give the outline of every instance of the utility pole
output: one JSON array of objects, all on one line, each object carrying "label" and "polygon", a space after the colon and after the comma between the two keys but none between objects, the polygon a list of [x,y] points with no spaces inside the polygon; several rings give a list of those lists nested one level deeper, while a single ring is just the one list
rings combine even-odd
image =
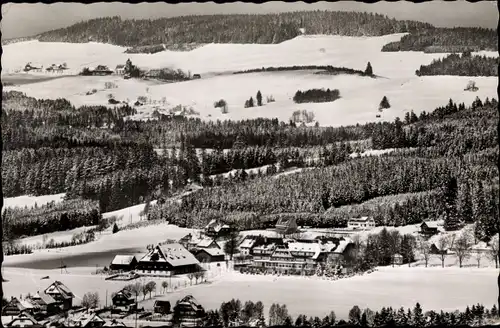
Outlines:
[{"label": "utility pole", "polygon": [[106,288],[106,294],[105,307],[107,308],[108,295],[108,291]]},{"label": "utility pole", "polygon": [[137,299],[138,295],[138,291],[137,290],[135,291],[136,297],[136,301],[135,316],[135,328],[137,328],[137,318],[138,306]]}]

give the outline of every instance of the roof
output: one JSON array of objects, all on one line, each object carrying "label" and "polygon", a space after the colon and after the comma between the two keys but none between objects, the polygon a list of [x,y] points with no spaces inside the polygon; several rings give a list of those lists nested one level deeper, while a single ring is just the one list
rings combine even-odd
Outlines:
[{"label": "roof", "polygon": [[77,315],[71,319],[70,320],[77,323],[81,323],[80,324],[79,326],[83,327],[87,326],[90,322],[105,322],[105,320],[104,320],[95,313],[93,311],[92,313],[82,312]]},{"label": "roof", "polygon": [[36,319],[29,314],[25,312],[23,312],[16,317],[10,322],[6,325],[9,326],[13,326],[14,322],[19,320],[20,319],[25,319],[29,320],[34,324],[32,325],[37,325],[38,323]]},{"label": "roof", "polygon": [[59,281],[56,281],[50,285],[44,292],[48,294],[60,294],[64,299],[74,298],[74,296],[72,292],[63,283]]},{"label": "roof", "polygon": [[211,256],[218,256],[225,255],[225,253],[219,248],[204,248],[199,250],[200,251],[205,251],[207,253]]},{"label": "roof", "polygon": [[338,245],[333,252],[333,253],[338,254],[343,254],[345,251],[348,245],[353,243],[348,239],[344,240],[341,240]]},{"label": "roof", "polygon": [[279,218],[276,224],[276,226],[283,226],[288,227],[292,225],[292,224],[296,222],[296,219],[293,217],[282,217],[280,218]]},{"label": "roof", "polygon": [[245,238],[241,244],[240,244],[239,248],[251,248],[255,243],[256,242],[255,239],[249,238]]},{"label": "roof", "polygon": [[103,327],[126,327],[126,325],[122,322],[120,322],[115,319],[106,322]]},{"label": "roof", "polygon": [[132,263],[135,258],[135,256],[131,255],[116,255],[111,264],[116,265],[128,265]]},{"label": "roof", "polygon": [[113,298],[119,295],[122,295],[127,298],[127,299],[132,298],[132,294],[129,290],[123,289],[119,291],[114,295],[114,297]]},{"label": "roof", "polygon": [[[166,262],[175,267],[177,266],[181,266],[199,264],[199,262],[192,253],[191,253],[179,243],[173,243],[171,244],[167,244],[162,247],[157,246],[148,252],[139,262]],[[156,260],[152,259],[152,256],[157,254],[158,258]]]},{"label": "roof", "polygon": [[353,218],[349,219],[349,222],[365,222],[374,220],[373,218],[369,217],[362,217],[358,218]]},{"label": "roof", "polygon": [[404,257],[400,254],[394,254],[394,256],[392,257],[397,258],[402,258]]},{"label": "roof", "polygon": [[214,242],[219,249],[220,247],[216,241],[210,238],[203,238],[196,246],[196,247],[201,248],[206,248],[210,247]]},{"label": "roof", "polygon": [[154,306],[163,306],[167,305],[170,306],[170,302],[166,300],[156,300],[154,304]]},{"label": "roof", "polygon": [[432,229],[436,229],[438,228],[436,224],[427,222],[423,222],[421,225],[421,228],[424,224],[425,225],[429,228]]},{"label": "roof", "polygon": [[120,69],[125,67],[125,65],[121,64],[120,64],[116,66],[116,69]]},{"label": "roof", "polygon": [[34,300],[45,305],[53,304],[58,302],[51,296],[43,292],[42,293],[38,292],[33,296],[31,298]]},{"label": "roof", "polygon": [[187,305],[191,307],[195,310],[202,309],[202,307],[196,299],[191,295],[187,295],[176,304],[178,304]]}]

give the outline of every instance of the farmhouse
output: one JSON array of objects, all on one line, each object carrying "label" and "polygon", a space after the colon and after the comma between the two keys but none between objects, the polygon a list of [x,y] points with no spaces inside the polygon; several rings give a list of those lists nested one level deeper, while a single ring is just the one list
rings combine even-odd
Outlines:
[{"label": "farmhouse", "polygon": [[39,327],[43,327],[43,325],[39,324],[30,314],[26,313],[21,313],[15,318],[13,320],[6,324],[7,327],[34,327],[32,328]]},{"label": "farmhouse", "polygon": [[202,263],[219,262],[221,262],[225,260],[225,255],[223,251],[219,248],[199,248],[201,249],[197,249],[193,250],[193,253],[198,261]]},{"label": "farmhouse", "polygon": [[423,235],[427,236],[431,236],[436,234],[440,231],[438,231],[438,227],[425,222],[423,222],[420,227],[421,229],[420,233]]},{"label": "farmhouse", "polygon": [[205,316],[205,311],[203,308],[193,296],[189,295],[182,299],[177,302],[174,308],[174,320],[178,322],[181,327],[200,327]]},{"label": "farmhouse", "polygon": [[177,243],[173,243],[171,244],[167,244],[162,247],[158,246],[150,248],[148,253],[144,257],[139,260],[136,269],[143,274],[158,274],[162,275],[179,274],[192,273],[200,270],[200,263],[194,256],[194,255],[181,245]]},{"label": "farmhouse", "polygon": [[125,73],[125,65],[121,64],[119,65],[117,65],[115,69],[115,74],[120,75],[124,75]]},{"label": "farmhouse", "polygon": [[213,239],[209,238],[204,238],[198,243],[197,243],[195,247],[198,248],[214,248],[221,249],[221,248],[217,242]]},{"label": "farmhouse", "polygon": [[154,313],[164,315],[169,314],[171,311],[171,305],[169,301],[163,300],[156,300],[154,304]]},{"label": "farmhouse", "polygon": [[96,328],[103,327],[106,322],[100,316],[93,312],[91,313],[86,312],[82,312],[69,319],[68,326],[68,327],[91,328]]},{"label": "farmhouse", "polygon": [[275,226],[276,232],[282,235],[287,235],[295,233],[298,231],[298,228],[295,217],[281,217],[277,222]]},{"label": "farmhouse", "polygon": [[230,225],[224,224],[215,219],[214,219],[209,222],[205,228],[205,234],[210,237],[215,238],[224,236],[228,235],[231,231]]},{"label": "farmhouse", "polygon": [[131,305],[135,304],[135,298],[130,291],[126,290],[121,290],[112,296],[112,303],[114,307],[123,308],[127,308]]},{"label": "farmhouse", "polygon": [[362,217],[360,218],[351,218],[348,222],[348,229],[357,230],[370,230],[374,228],[375,228],[375,222],[373,218],[367,217]]},{"label": "farmhouse", "polygon": [[91,71],[91,72],[92,75],[96,75],[100,76],[109,75],[113,73],[112,69],[111,71],[107,66],[102,65],[98,65],[96,68]]},{"label": "farmhouse", "polygon": [[189,249],[188,250],[197,246],[202,240],[201,236],[200,238],[199,238],[194,235],[190,233],[188,234],[180,239],[179,238],[179,243],[187,249]]},{"label": "farmhouse", "polygon": [[13,316],[11,317],[17,316],[26,310],[26,309],[17,298],[13,297],[12,297],[10,301],[2,308],[2,316]]},{"label": "farmhouse", "polygon": [[46,314],[52,314],[56,313],[60,311],[60,308],[58,302],[51,296],[47,294],[38,292],[36,294],[30,297],[31,302],[37,305],[38,305],[40,311]]},{"label": "farmhouse", "polygon": [[112,270],[116,270],[129,271],[134,270],[137,264],[137,261],[134,255],[116,255],[112,262],[111,261],[110,268]]},{"label": "farmhouse", "polygon": [[44,292],[45,294],[50,295],[53,299],[57,301],[59,305],[63,310],[67,310],[71,308],[74,295],[61,281],[56,281],[48,287]]}]

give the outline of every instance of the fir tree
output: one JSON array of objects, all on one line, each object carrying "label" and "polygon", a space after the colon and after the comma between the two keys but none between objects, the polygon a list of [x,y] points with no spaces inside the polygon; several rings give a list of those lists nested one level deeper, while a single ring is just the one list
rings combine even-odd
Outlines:
[{"label": "fir tree", "polygon": [[365,75],[371,76],[373,75],[373,71],[370,61],[369,63],[368,61],[367,66],[365,70]]},{"label": "fir tree", "polygon": [[260,91],[260,89],[257,93],[256,97],[257,103],[258,106],[262,106],[262,95]]},{"label": "fir tree", "polygon": [[119,230],[119,229],[116,223],[115,222],[112,229],[112,233],[114,234],[120,231]]},{"label": "fir tree", "polygon": [[412,317],[412,323],[411,321],[412,326],[421,327],[423,327],[425,324],[425,320],[422,309],[419,303],[416,303],[416,304],[413,310]]},{"label": "fir tree", "polygon": [[457,215],[456,207],[457,199],[457,191],[458,187],[456,178],[450,175],[446,180],[442,190],[445,212],[444,227],[446,231],[454,231],[459,229],[459,223]]},{"label": "fir tree", "polygon": [[391,107],[387,97],[385,96],[384,96],[380,103],[379,108],[379,110],[387,109]]}]

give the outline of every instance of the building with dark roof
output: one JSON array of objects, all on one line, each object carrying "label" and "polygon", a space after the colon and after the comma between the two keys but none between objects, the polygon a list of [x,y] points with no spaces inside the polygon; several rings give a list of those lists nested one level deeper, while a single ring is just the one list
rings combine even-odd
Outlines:
[{"label": "building with dark roof", "polygon": [[72,303],[74,295],[69,289],[69,288],[59,281],[56,281],[50,285],[47,289],[45,289],[44,293],[51,296],[58,304],[63,310],[68,310],[72,308]]},{"label": "building with dark roof", "polygon": [[136,298],[130,291],[126,290],[120,290],[112,296],[112,303],[115,308],[121,308],[128,309],[131,305],[135,304],[135,300]]},{"label": "building with dark roof", "polygon": [[195,255],[195,256],[198,261],[202,263],[219,262],[223,262],[225,259],[225,253],[219,248],[214,248],[200,248],[192,250],[193,255]]},{"label": "building with dark roof", "polygon": [[156,300],[154,304],[153,311],[155,313],[163,315],[169,314],[171,311],[171,305],[169,301],[165,300]]},{"label": "building with dark roof", "polygon": [[193,296],[189,295],[182,299],[177,302],[174,308],[174,315],[173,319],[175,324],[182,327],[198,327],[202,326],[203,320],[205,317],[205,311],[203,308]]},{"label": "building with dark roof", "polygon": [[283,217],[279,218],[275,226],[276,232],[282,235],[288,235],[296,233],[298,230],[298,228],[295,217],[291,217],[283,216]]},{"label": "building with dark roof", "polygon": [[196,272],[201,270],[200,263],[193,254],[180,244],[176,243],[163,245],[161,248],[159,245],[151,248],[145,256],[138,261],[136,270],[144,274],[157,274],[161,275],[182,274]]},{"label": "building with dark roof", "polygon": [[23,312],[24,313],[21,313],[11,321],[5,325],[7,326],[5,327],[16,327],[35,328],[41,328],[44,326],[38,323],[38,322],[34,317],[27,313]]}]

